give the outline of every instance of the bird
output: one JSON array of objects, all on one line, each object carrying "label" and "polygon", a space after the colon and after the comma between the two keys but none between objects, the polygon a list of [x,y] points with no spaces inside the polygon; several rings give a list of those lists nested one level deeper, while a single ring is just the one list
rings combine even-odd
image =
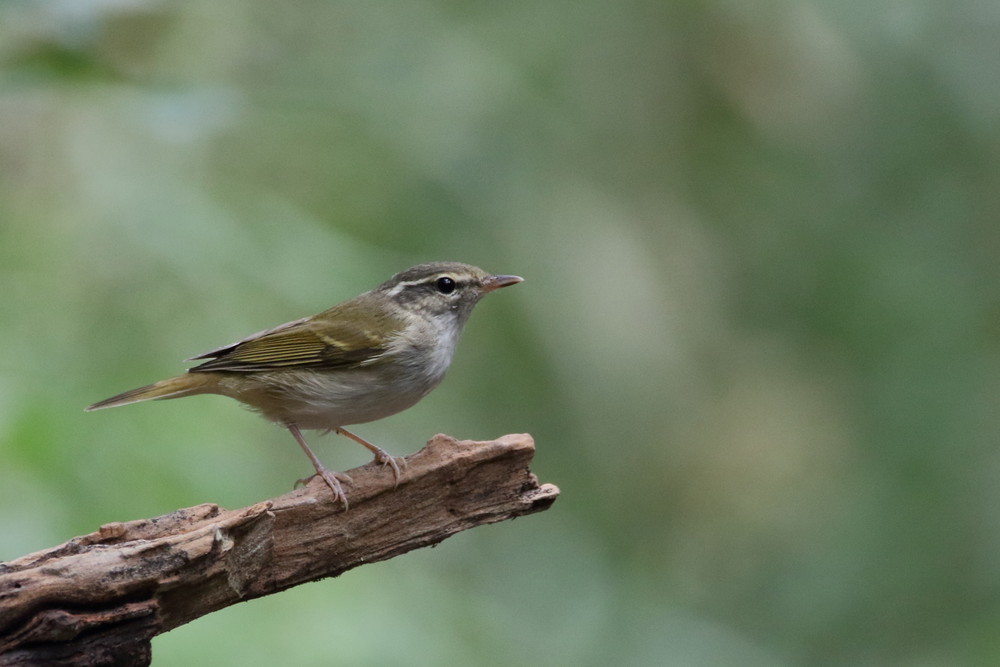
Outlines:
[{"label": "bird", "polygon": [[287,429],[311,462],[316,474],[325,482],[346,511],[349,502],[337,477],[351,478],[326,468],[308,445],[301,430],[332,431],[357,442],[373,453],[375,462],[392,468],[397,486],[402,475],[396,457],[344,428],[381,419],[412,407],[439,384],[449,366],[465,323],[477,303],[489,292],[524,281],[520,276],[490,274],[475,266],[457,262],[435,262],[416,265],[398,273],[376,287],[319,313],[270,328],[186,360],[201,362],[180,375],[112,396],[86,407],[87,412],[150,400],[172,399],[202,394],[216,394],[232,398]]}]

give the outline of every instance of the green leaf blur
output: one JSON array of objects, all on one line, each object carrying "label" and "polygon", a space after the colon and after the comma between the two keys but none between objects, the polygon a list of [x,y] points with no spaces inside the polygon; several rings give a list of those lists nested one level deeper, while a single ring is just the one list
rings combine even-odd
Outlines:
[{"label": "green leaf blur", "polygon": [[[440,665],[980,665],[1000,660],[1000,206],[1000,11],[991,3],[797,1],[355,2],[60,2],[0,2],[0,561],[42,549],[110,522],[145,517],[208,501],[236,508],[285,491],[310,468],[288,435],[223,398],[203,397],[83,414],[89,402],[180,372],[183,359],[263,328],[325,309],[420,261],[456,260],[526,277],[526,283],[488,298],[473,315],[446,382],[416,408],[356,431],[396,455],[410,454],[437,431],[475,440],[529,431],[538,441],[534,471],[563,494],[548,513],[461,534],[437,547],[213,614],[154,640],[155,664]],[[341,470],[366,462],[365,451],[340,438],[309,436],[327,464]]]}]

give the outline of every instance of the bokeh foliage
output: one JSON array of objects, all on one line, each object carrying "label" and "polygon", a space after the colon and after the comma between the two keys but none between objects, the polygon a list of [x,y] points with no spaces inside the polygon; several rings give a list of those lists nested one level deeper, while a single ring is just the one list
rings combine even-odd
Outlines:
[{"label": "bokeh foliage", "polygon": [[[318,311],[422,260],[455,259],[525,276],[527,283],[489,298],[473,316],[447,382],[416,409],[358,430],[396,453],[410,453],[436,431],[477,439],[526,430],[538,439],[537,474],[563,488],[563,497],[545,514],[464,534],[428,550],[214,614],[155,640],[156,664],[789,664],[988,664],[1000,661],[1000,296],[1000,5],[988,2],[794,0],[414,2],[0,1],[0,560],[46,547],[107,522],[150,516],[204,501],[235,508],[284,491],[309,466],[288,436],[224,399],[201,398],[84,415],[84,404],[183,369],[178,360],[273,324]],[[342,469],[366,460],[359,447],[313,436],[324,459]]]}]

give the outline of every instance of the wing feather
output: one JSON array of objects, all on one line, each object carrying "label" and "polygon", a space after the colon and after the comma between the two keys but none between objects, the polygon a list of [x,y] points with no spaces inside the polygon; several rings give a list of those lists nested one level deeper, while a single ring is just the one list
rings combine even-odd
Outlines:
[{"label": "wing feather", "polygon": [[189,372],[225,371],[232,372],[252,372],[298,368],[343,368],[357,365],[377,359],[385,350],[385,340],[369,331],[361,329],[348,322],[331,323],[328,319],[320,324],[313,318],[303,318],[253,335],[239,341],[192,358],[192,360],[210,359],[190,369]]}]

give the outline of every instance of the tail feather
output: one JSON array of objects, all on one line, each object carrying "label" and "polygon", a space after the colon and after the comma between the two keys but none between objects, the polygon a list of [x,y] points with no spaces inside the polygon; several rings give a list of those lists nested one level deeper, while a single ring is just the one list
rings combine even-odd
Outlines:
[{"label": "tail feather", "polygon": [[209,381],[209,374],[186,374],[179,376],[159,381],[150,385],[130,390],[95,403],[87,407],[84,411],[91,411],[120,406],[150,400],[177,398],[206,392]]}]

